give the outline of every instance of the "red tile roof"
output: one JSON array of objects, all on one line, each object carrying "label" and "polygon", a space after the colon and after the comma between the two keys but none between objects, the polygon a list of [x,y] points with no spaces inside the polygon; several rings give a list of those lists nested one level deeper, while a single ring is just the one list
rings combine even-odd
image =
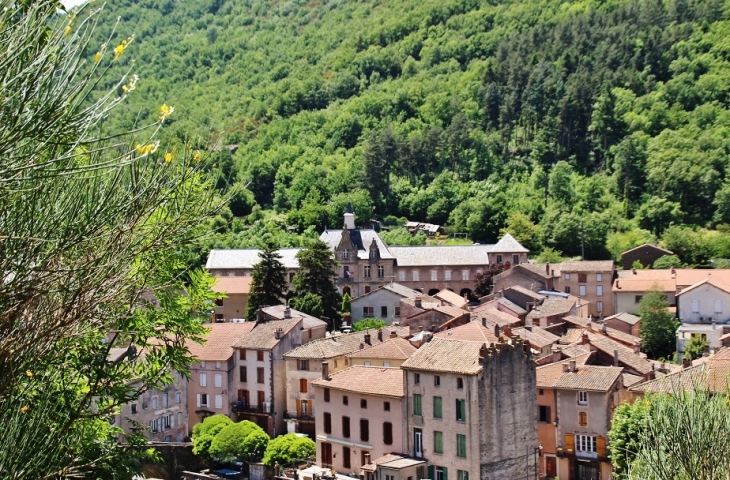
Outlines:
[{"label": "red tile roof", "polygon": [[201,345],[193,342],[186,342],[186,346],[189,351],[191,356],[204,361],[226,361],[232,356],[234,351],[233,346],[252,330],[256,322],[246,322],[242,323],[215,323],[204,325],[208,332],[205,344]]},{"label": "red tile roof", "polygon": [[400,368],[365,366],[357,365],[330,375],[329,380],[321,378],[313,381],[312,385],[338,390],[363,394],[396,397],[401,397],[405,396],[404,373]]},{"label": "red tile roof", "polygon": [[434,337],[432,340],[421,347],[402,364],[402,369],[476,375],[483,369],[479,362],[482,343],[475,341],[463,341]]},{"label": "red tile roof", "polygon": [[456,340],[480,342],[482,344],[498,343],[499,339],[494,335],[494,328],[488,328],[483,326],[480,322],[473,321],[463,325],[447,330],[439,332],[434,334],[434,338],[442,338]]},{"label": "red tile roof", "polygon": [[417,350],[408,340],[400,337],[396,337],[386,340],[382,343],[364,348],[348,355],[351,358],[375,358],[382,359],[405,360]]},{"label": "red tile roof", "polygon": [[216,292],[221,292],[229,294],[248,294],[250,291],[252,281],[252,277],[240,276],[218,276],[214,278],[217,280],[211,289]]}]

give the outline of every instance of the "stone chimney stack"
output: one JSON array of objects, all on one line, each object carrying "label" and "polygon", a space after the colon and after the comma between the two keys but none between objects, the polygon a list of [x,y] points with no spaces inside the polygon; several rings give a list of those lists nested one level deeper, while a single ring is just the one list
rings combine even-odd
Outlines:
[{"label": "stone chimney stack", "polygon": [[285,319],[291,318],[291,310],[289,306],[287,305],[284,310],[283,314]]},{"label": "stone chimney stack", "polygon": [[416,297],[414,300],[414,304],[416,308],[422,308],[422,298],[420,297]]},{"label": "stone chimney stack", "polygon": [[588,334],[589,333],[583,332],[581,338],[581,344],[583,344],[584,345],[589,343],[589,338]]},{"label": "stone chimney stack", "polygon": [[383,341],[383,333],[382,329],[379,329],[377,335],[379,343]]},{"label": "stone chimney stack", "polygon": [[371,345],[371,336],[369,332],[364,335],[364,342],[369,345]]},{"label": "stone chimney stack", "polygon": [[633,345],[634,353],[637,355],[641,354],[640,353],[640,343],[635,341]]},{"label": "stone chimney stack", "polygon": [[619,365],[619,357],[618,350],[614,350],[613,353],[613,365],[614,367],[618,367]]},{"label": "stone chimney stack", "polygon": [[560,347],[556,345],[554,345],[551,350],[552,358],[552,362],[555,363],[560,361],[562,357],[562,352]]},{"label": "stone chimney stack", "polygon": [[683,357],[682,362],[682,369],[685,369],[690,367],[691,366],[691,362],[689,358],[687,357]]},{"label": "stone chimney stack", "polygon": [[481,320],[481,322],[484,328],[485,327],[487,326],[486,321],[486,317],[482,317]]},{"label": "stone chimney stack", "polygon": [[576,361],[574,360],[570,360],[569,363],[569,368],[572,373],[576,372]]},{"label": "stone chimney stack", "polygon": [[322,379],[326,380],[330,380],[329,373],[329,365],[327,361],[323,361],[322,364]]},{"label": "stone chimney stack", "polygon": [[494,336],[499,339],[500,335],[500,329],[498,325],[494,325]]},{"label": "stone chimney stack", "polygon": [[546,276],[550,276],[550,264],[551,263],[547,262],[545,268],[545,272]]},{"label": "stone chimney stack", "polygon": [[391,331],[389,337],[390,338],[396,338],[397,336],[397,332],[395,331]]},{"label": "stone chimney stack", "polygon": [[565,373],[569,372],[570,367],[569,366],[567,363],[563,363],[562,365],[563,369],[564,374]]},{"label": "stone chimney stack", "polygon": [[281,339],[283,335],[283,330],[280,328],[276,328],[274,333],[275,335],[275,339]]}]

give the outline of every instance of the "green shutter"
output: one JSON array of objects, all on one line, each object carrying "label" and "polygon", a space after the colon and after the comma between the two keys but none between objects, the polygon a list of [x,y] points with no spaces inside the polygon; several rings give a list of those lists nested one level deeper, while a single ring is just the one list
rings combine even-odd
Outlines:
[{"label": "green shutter", "polygon": [[428,476],[430,480],[434,480],[435,478],[435,472],[434,467],[433,465],[429,465],[428,468]]},{"label": "green shutter", "polygon": [[422,415],[422,408],[421,395],[419,394],[414,394],[413,401],[414,405],[413,406],[413,411],[414,415]]},{"label": "green shutter", "polygon": [[465,458],[466,456],[466,437],[465,435],[457,434],[457,456]]},{"label": "green shutter", "polygon": [[433,416],[438,419],[442,418],[442,397],[438,396],[434,396],[436,397],[433,397],[433,409],[434,411]]},{"label": "green shutter", "polygon": [[439,431],[434,431],[434,452],[437,453],[443,453],[443,433]]},{"label": "green shutter", "polygon": [[448,480],[448,471],[447,467],[442,467],[443,469],[443,480]]}]

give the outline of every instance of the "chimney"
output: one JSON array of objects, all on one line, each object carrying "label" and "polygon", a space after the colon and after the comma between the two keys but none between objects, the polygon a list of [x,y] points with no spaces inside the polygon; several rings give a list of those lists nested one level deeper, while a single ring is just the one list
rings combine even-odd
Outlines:
[{"label": "chimney", "polygon": [[379,343],[383,341],[383,333],[382,329],[379,329],[377,335]]},{"label": "chimney", "polygon": [[508,326],[507,325],[504,329],[504,332],[503,332],[506,337],[512,337],[512,332],[510,327]]},{"label": "chimney", "polygon": [[488,326],[486,324],[486,318],[484,317],[481,318],[481,322],[483,326],[484,327]]},{"label": "chimney", "polygon": [[545,268],[545,272],[546,276],[549,276],[550,274],[550,264],[551,263],[547,262]]},{"label": "chimney", "polygon": [[710,348],[709,344],[705,344],[703,353],[703,357],[709,357],[710,355]]},{"label": "chimney", "polygon": [[420,297],[416,297],[414,300],[414,304],[416,308],[422,308],[422,298]]},{"label": "chimney", "polygon": [[360,348],[361,350],[364,349],[364,343],[360,343]]},{"label": "chimney", "polygon": [[555,363],[560,361],[562,357],[562,353],[561,348],[556,345],[554,345],[551,350],[552,356],[552,362]]},{"label": "chimney", "polygon": [[574,360],[570,360],[569,363],[569,368],[572,373],[576,372],[576,361]]},{"label": "chimney", "polygon": [[494,336],[497,338],[501,337],[500,336],[500,330],[498,325],[495,325],[494,328]]},{"label": "chimney", "polygon": [[569,372],[569,367],[568,363],[563,363],[562,365],[563,369],[563,373],[565,373]]},{"label": "chimney", "polygon": [[685,369],[691,366],[691,362],[689,358],[687,357],[683,357],[682,362],[682,369]]},{"label": "chimney", "polygon": [[389,337],[390,338],[396,338],[397,336],[397,332],[395,331],[391,331]]},{"label": "chimney", "polygon": [[432,332],[435,332],[437,329],[437,325],[435,324],[431,324],[430,329],[428,329]]},{"label": "chimney", "polygon": [[275,335],[275,339],[280,339],[282,338],[283,330],[280,328],[276,328],[274,333]]},{"label": "chimney", "polygon": [[284,318],[287,319],[291,318],[291,310],[289,306],[287,305],[284,310]]},{"label": "chimney", "polygon": [[588,333],[584,331],[582,334],[581,339],[581,344],[583,344],[584,345],[589,343],[589,338]]},{"label": "chimney", "polygon": [[486,344],[482,344],[480,348],[480,357],[482,358],[486,358],[488,354],[488,350]]},{"label": "chimney", "polygon": [[364,336],[364,342],[369,345],[371,345],[371,336],[368,331]]},{"label": "chimney", "polygon": [[619,357],[618,350],[614,350],[613,355],[613,365],[614,367],[618,367],[619,365]]},{"label": "chimney", "polygon": [[264,308],[259,308],[259,310],[257,312],[257,322],[263,322],[265,319],[265,315],[263,309]]},{"label": "chimney", "polygon": [[419,325],[418,329],[419,331],[420,332],[424,330],[424,326],[423,325]]},{"label": "chimney", "polygon": [[323,361],[322,364],[322,379],[326,380],[330,380],[329,373],[329,365],[327,361]]},{"label": "chimney", "polygon": [[365,461],[365,465],[370,464],[371,453],[364,453]]},{"label": "chimney", "polygon": [[601,325],[601,333],[605,335],[607,335],[607,327],[604,320]]},{"label": "chimney", "polygon": [[634,352],[635,354],[639,355],[640,353],[640,343],[638,342],[634,342],[633,346]]},{"label": "chimney", "polygon": [[616,283],[616,288],[618,289],[622,288],[619,286],[619,281],[617,278]]},{"label": "chimney", "polygon": [[632,271],[633,275],[637,275],[635,274],[637,273],[635,268],[632,268]]},{"label": "chimney", "polygon": [[551,271],[550,276],[552,277],[556,276],[555,275],[554,269],[551,269]]}]

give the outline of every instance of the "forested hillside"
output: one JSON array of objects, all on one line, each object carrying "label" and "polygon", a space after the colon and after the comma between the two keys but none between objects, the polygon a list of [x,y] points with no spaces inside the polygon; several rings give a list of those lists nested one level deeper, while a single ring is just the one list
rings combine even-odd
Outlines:
[{"label": "forested hillside", "polygon": [[266,233],[283,246],[296,245],[302,237],[285,233],[287,224],[310,236],[327,226],[340,227],[343,208],[351,198],[358,219],[397,217],[446,224],[478,241],[493,241],[506,228],[534,252],[553,247],[568,255],[580,254],[583,236],[587,258],[606,258],[639,243],[659,238],[688,264],[705,264],[712,258],[730,258],[730,181],[728,177],[730,140],[730,0],[499,1],[457,0],[118,0],[105,6],[104,38],[119,15],[118,39],[136,33],[135,40],[114,68],[134,70],[141,77],[123,115],[110,120],[110,125],[129,127],[142,118],[155,116],[163,102],[176,107],[165,134],[183,139],[213,137],[219,145],[238,144],[233,156],[225,149],[212,153],[211,166],[222,190],[235,189],[230,210],[211,223],[222,230],[201,248],[261,246]]}]

